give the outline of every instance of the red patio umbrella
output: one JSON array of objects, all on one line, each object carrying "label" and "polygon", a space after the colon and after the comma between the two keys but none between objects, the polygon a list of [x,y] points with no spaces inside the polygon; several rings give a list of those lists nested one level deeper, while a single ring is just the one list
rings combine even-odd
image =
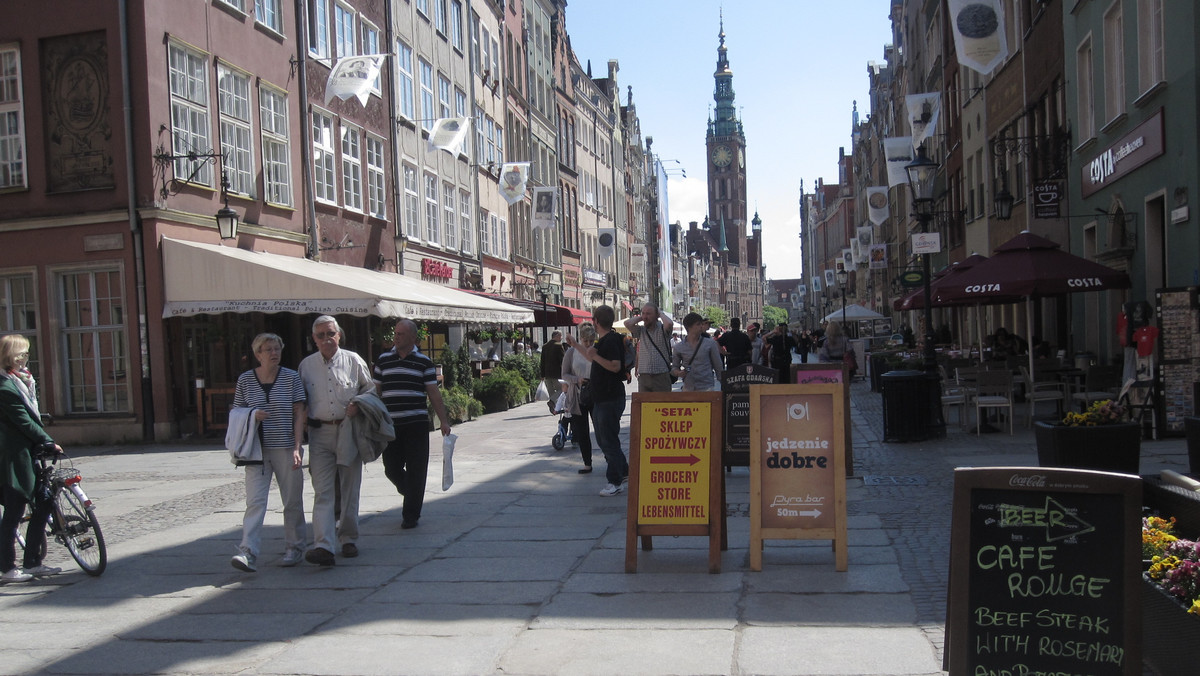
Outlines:
[{"label": "red patio umbrella", "polygon": [[1127,274],[1062,250],[1059,244],[1025,230],[997,248],[992,257],[975,265],[970,269],[939,284],[938,301],[990,304],[1011,303],[1016,296],[1026,299],[1027,328],[1029,344],[1029,370],[1033,373],[1032,299],[1080,292],[1130,288],[1131,283]]}]

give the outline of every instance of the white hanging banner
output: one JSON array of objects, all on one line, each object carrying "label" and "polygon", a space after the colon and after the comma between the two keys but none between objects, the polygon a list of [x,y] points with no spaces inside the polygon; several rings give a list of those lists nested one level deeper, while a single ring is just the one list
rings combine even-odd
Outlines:
[{"label": "white hanging banner", "polygon": [[1008,57],[1004,18],[1000,0],[948,0],[948,9],[959,63],[987,76]]},{"label": "white hanging banner", "polygon": [[522,199],[526,192],[530,166],[529,162],[504,163],[501,172],[499,186],[501,196],[511,205]]},{"label": "white hanging banner", "polygon": [[327,80],[324,101],[327,106],[334,96],[343,101],[352,96],[356,97],[364,107],[367,103],[370,93],[379,74],[381,66],[388,54],[373,54],[371,55],[350,56],[339,59],[331,70]]},{"label": "white hanging banner", "polygon": [[458,118],[440,118],[434,121],[429,137],[429,143],[430,153],[439,150],[445,150],[453,155],[459,154],[470,127],[470,118],[466,117]]},{"label": "white hanging banner", "polygon": [[868,252],[873,243],[873,227],[869,226],[860,226],[857,228],[856,237],[854,241],[858,247],[858,251],[855,258],[856,264],[864,264],[868,262]]},{"label": "white hanging banner", "polygon": [[536,230],[553,228],[555,224],[555,205],[557,188],[551,187],[536,187],[534,191],[534,205],[531,220],[531,229]]},{"label": "white hanging banner", "polygon": [[869,269],[874,270],[887,270],[886,244],[874,244],[869,247],[868,255],[869,261]]},{"label": "white hanging banner", "polygon": [[908,181],[905,166],[911,163],[914,158],[912,137],[893,137],[883,139],[883,146],[888,176],[888,186],[893,187],[907,185]]},{"label": "white hanging banner", "polygon": [[811,279],[811,286],[814,293],[820,293],[822,290],[822,278],[819,276],[813,276]]},{"label": "white hanging banner", "polygon": [[851,272],[856,270],[855,259],[851,248],[844,248],[842,251],[841,261],[846,271]]},{"label": "white hanging banner", "polygon": [[600,228],[598,236],[599,251],[598,252],[599,256],[604,258],[612,256],[615,252],[616,238],[616,228]]},{"label": "white hanging banner", "polygon": [[875,225],[881,225],[889,216],[889,211],[888,188],[883,186],[869,187],[866,190],[868,210],[868,219]]},{"label": "white hanging banner", "polygon": [[906,104],[914,148],[919,147],[925,139],[935,133],[940,113],[940,92],[916,94],[906,96]]}]

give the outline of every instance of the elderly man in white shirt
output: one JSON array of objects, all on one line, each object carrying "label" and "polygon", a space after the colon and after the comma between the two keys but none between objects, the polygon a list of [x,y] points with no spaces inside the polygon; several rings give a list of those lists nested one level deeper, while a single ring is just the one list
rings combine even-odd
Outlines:
[{"label": "elderly man in white shirt", "polygon": [[[347,417],[358,415],[358,406],[352,401],[355,396],[375,392],[370,368],[358,354],[340,348],[341,330],[334,317],[323,315],[314,320],[312,332],[319,351],[303,359],[298,368],[308,399],[309,464],[314,496],[312,523],[315,546],[305,553],[306,561],[323,566],[333,566],[338,545],[342,556],[349,558],[357,556],[359,494],[362,476],[362,462],[356,460],[341,466],[337,464],[339,429]],[[335,520],[335,494],[340,491],[341,501],[340,518]]]}]

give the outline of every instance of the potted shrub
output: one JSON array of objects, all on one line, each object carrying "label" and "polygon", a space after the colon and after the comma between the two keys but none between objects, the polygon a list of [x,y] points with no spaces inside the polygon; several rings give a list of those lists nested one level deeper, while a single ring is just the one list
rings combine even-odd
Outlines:
[{"label": "potted shrub", "polygon": [[475,388],[474,397],[483,403],[484,413],[502,411],[519,404],[524,403],[525,393],[528,388],[527,382],[515,371],[497,368],[478,382]]},{"label": "potted shrub", "polygon": [[1084,413],[1069,412],[1060,423],[1035,422],[1034,427],[1039,463],[1043,467],[1058,467],[1118,472],[1139,475],[1141,431],[1140,424],[1126,421],[1126,409],[1109,399],[1093,403]]}]

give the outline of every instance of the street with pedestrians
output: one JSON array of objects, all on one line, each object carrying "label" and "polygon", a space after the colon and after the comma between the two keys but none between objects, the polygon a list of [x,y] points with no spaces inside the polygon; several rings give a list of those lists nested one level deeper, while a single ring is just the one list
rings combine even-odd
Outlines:
[{"label": "street with pedestrians", "polygon": [[[84,478],[108,543],[109,565],[102,577],[86,577],[53,542],[46,563],[64,568],[60,575],[0,586],[0,672],[7,674],[554,674],[941,674],[945,615],[953,470],[957,467],[1037,465],[1032,433],[1018,424],[1016,432],[975,435],[951,426],[945,438],[906,444],[883,443],[880,396],[862,381],[852,384],[854,475],[847,480],[849,567],[837,573],[828,541],[766,541],[762,572],[748,568],[750,473],[738,466],[727,474],[729,541],[718,575],[707,571],[707,539],[700,537],[656,537],[652,551],[638,551],[636,574],[624,573],[627,495],[601,496],[604,473],[579,474],[579,451],[571,444],[556,452],[550,442],[558,421],[538,402],[454,426],[453,486],[441,491],[442,463],[435,451],[420,527],[402,529],[401,499],[377,462],[364,466],[357,556],[328,566],[285,566],[283,520],[277,494],[271,496],[256,573],[240,571],[228,564],[241,538],[246,482],[218,439],[161,445],[67,448]],[[1183,439],[1143,442],[1142,474],[1188,470]],[[621,421],[621,444],[628,449],[629,406]],[[311,488],[305,483],[305,506],[312,508]]]}]

